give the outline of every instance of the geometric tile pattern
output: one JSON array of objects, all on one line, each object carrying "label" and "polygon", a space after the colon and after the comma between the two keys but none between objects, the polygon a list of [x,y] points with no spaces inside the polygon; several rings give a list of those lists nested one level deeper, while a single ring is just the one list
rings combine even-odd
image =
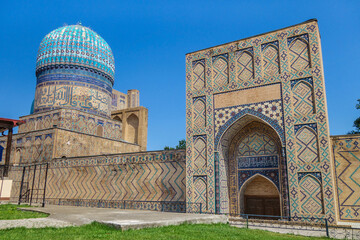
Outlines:
[{"label": "geometric tile pattern", "polygon": [[216,109],[214,110],[215,120],[215,131],[218,132],[219,128],[225,124],[228,120],[232,118],[237,114],[241,112],[246,109],[248,109],[263,115],[270,118],[279,125],[283,127],[282,114],[282,107],[281,100],[273,100],[271,101],[263,102],[232,107]]},{"label": "geometric tile pattern", "polygon": [[28,131],[46,129],[53,128],[54,125],[59,128],[61,128],[77,132],[93,135],[97,135],[97,130],[98,126],[102,126],[104,128],[104,132],[103,137],[118,140],[122,139],[122,127],[120,122],[118,121],[90,114],[75,110],[67,109],[57,109],[44,113],[34,114],[20,118],[24,121],[27,122],[19,127],[19,133],[28,132]]},{"label": "geometric tile pattern", "polygon": [[360,136],[352,135],[342,137],[338,136],[332,138],[334,148],[333,149],[335,170],[337,189],[337,194],[339,209],[339,216],[340,220],[345,221],[360,221],[360,194],[359,196],[360,188]]},{"label": "geometric tile pattern", "polygon": [[238,147],[238,158],[242,156],[257,156],[264,155],[262,156],[277,154],[277,149],[276,145],[272,139],[271,139],[267,136],[261,133],[257,132],[253,132],[242,140],[239,144]]},{"label": "geometric tile pattern", "polygon": [[280,193],[281,185],[280,187],[279,164],[278,160],[280,156],[281,142],[277,140],[278,137],[274,130],[262,123],[256,122],[251,122],[240,130],[235,137],[232,138],[229,148],[228,165],[227,167],[229,172],[229,188],[230,208],[230,212],[234,214],[238,213],[240,204],[238,199],[239,191],[245,182],[255,175],[260,175],[270,180],[276,185]]},{"label": "geometric tile pattern", "polygon": [[305,69],[309,68],[310,62],[309,56],[308,39],[308,34],[304,34],[302,35],[289,38],[288,39],[289,54],[290,66],[292,72],[296,72]]},{"label": "geometric tile pattern", "polygon": [[278,43],[276,40],[275,42],[264,44],[263,43],[262,47],[263,65],[264,77],[269,77],[274,75],[279,72],[279,58],[278,47]]},{"label": "geometric tile pattern", "polygon": [[202,212],[207,210],[207,187],[206,176],[194,176],[194,180],[193,178],[194,184],[194,203],[201,203]]},{"label": "geometric tile pattern", "polygon": [[[187,201],[191,202],[194,195],[193,177],[199,173],[193,170],[193,157],[194,135],[206,135],[207,163],[201,174],[207,177],[207,212],[227,212],[229,201],[227,176],[225,162],[228,152],[227,145],[230,141],[227,130],[233,130],[232,126],[240,124],[239,120],[249,120],[257,118],[273,127],[280,137],[282,147],[281,160],[287,161],[280,166],[282,179],[280,186],[289,191],[280,191],[291,216],[302,216],[300,197],[301,198],[298,176],[298,172],[320,172],[323,195],[324,214],[312,214],[313,217],[327,217],[330,223],[334,223],[335,218],[334,192],[332,166],[330,156],[330,142],[321,51],[320,34],[316,20],[312,20],[294,26],[255,36],[187,54],[186,55],[186,100],[187,112],[186,117],[187,167],[186,171]],[[265,116],[264,112],[260,114],[250,109],[246,106],[229,107],[229,110],[224,108],[222,118],[214,105],[214,94],[265,86],[271,84],[280,84],[281,96],[279,102],[281,107],[280,120],[275,116]],[[318,147],[318,160],[311,163],[304,163],[298,160],[296,132],[300,131],[302,124],[307,124],[311,130],[310,124],[316,124]],[[294,113],[293,89],[300,78],[312,86],[313,104],[313,111],[304,116]],[[206,128],[201,133],[194,131],[192,120],[193,98],[205,96],[206,102]],[[228,84],[218,87],[214,85],[213,73],[213,56],[228,54]],[[238,62],[239,50],[253,49],[253,76],[249,79],[238,77],[238,70],[245,68]],[[199,90],[193,88],[194,80],[194,68],[193,63],[200,60],[203,62],[205,87]],[[296,41],[296,37],[300,38],[308,43],[309,66],[303,65],[306,51],[298,52],[303,46],[301,42]],[[243,108],[232,116],[233,108]],[[346,209],[354,216],[355,210]],[[311,78],[311,84],[306,79]],[[288,49],[291,44],[292,52]],[[300,53],[294,58],[296,52]],[[287,210],[281,211],[286,214]]]},{"label": "geometric tile pattern", "polygon": [[294,87],[292,87],[293,96],[294,114],[301,117],[302,116],[306,116],[314,113],[313,89],[312,85],[309,85],[309,83],[304,81],[298,81]]},{"label": "geometric tile pattern", "polygon": [[206,167],[207,162],[206,149],[206,136],[198,136],[194,137],[194,152],[194,166],[195,170],[200,169],[204,169],[202,168]]},{"label": "geometric tile pattern", "polygon": [[113,55],[111,49],[104,39],[88,28],[78,25],[72,25],[59,28],[51,32],[45,36],[40,45],[36,65],[36,73],[37,81],[34,108],[35,113],[48,111],[59,108],[66,108],[82,110],[90,113],[106,117],[110,117],[111,105],[111,92],[114,81],[115,68]]},{"label": "geometric tile pattern", "polygon": [[[160,201],[185,201],[185,150],[173,150],[171,151],[165,151],[117,154],[107,156],[81,157],[65,159],[56,159],[50,162],[48,171],[46,191],[46,199],[50,200],[63,199],[80,199],[96,201],[103,200],[107,200]],[[18,192],[14,192],[14,198],[19,197]]]},{"label": "geometric tile pattern", "polygon": [[298,160],[303,163],[313,163],[318,161],[318,147],[317,134],[310,128],[306,126],[301,127],[296,133],[296,138],[297,142],[296,143]]},{"label": "geometric tile pattern", "polygon": [[228,84],[228,79],[229,77],[228,72],[229,74],[228,65],[228,56],[227,54],[223,54],[215,57],[214,56],[212,60],[213,62],[213,74],[214,86],[219,87],[223,86],[227,84]]},{"label": "geometric tile pattern", "polygon": [[241,80],[248,80],[254,77],[253,50],[253,48],[246,48],[248,49],[243,49],[236,52],[236,57],[237,65],[236,63],[237,68],[237,72],[236,74],[238,79]]},{"label": "geometric tile pattern", "polygon": [[205,98],[198,98],[194,99],[193,117],[194,129],[200,130],[198,129],[204,129],[206,125],[206,111],[205,106],[206,106],[205,102]]},{"label": "geometric tile pattern", "polygon": [[193,86],[194,90],[200,90],[204,88],[205,86],[205,70],[204,61],[202,60],[200,60],[193,63],[194,67],[193,68]]},{"label": "geometric tile pattern", "polygon": [[299,184],[300,186],[300,195],[301,209],[302,213],[306,215],[321,214],[323,213],[323,201],[321,184],[319,180],[315,178],[311,175],[306,175],[305,177],[301,179]]}]

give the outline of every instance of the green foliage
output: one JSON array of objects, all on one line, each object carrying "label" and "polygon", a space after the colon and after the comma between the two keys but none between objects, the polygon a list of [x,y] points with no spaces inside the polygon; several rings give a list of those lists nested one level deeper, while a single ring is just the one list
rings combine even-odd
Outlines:
[{"label": "green foliage", "polygon": [[176,149],[186,149],[186,141],[187,140],[184,139],[180,140],[178,146],[177,144]]},{"label": "green foliage", "polygon": [[[360,117],[358,117],[354,122],[354,123],[353,127],[356,129],[351,131],[347,134],[360,134]],[[359,102],[356,105],[356,109],[360,110],[360,99],[356,100]]]},{"label": "green foliage", "polygon": [[241,228],[232,227],[227,224],[185,224],[177,226],[170,226],[154,228],[149,228],[137,230],[129,230],[123,231],[97,223],[93,223],[91,224],[78,227],[54,228],[44,228],[38,229],[32,228],[30,229],[20,228],[0,230],[0,235],[2,240],[7,240],[24,239],[25,235],[27,240],[52,239],[56,240],[79,239],[89,240],[94,239],[135,239],[178,240],[182,239],[191,240],[199,240],[203,239],[207,240],[246,239],[252,240],[253,239],[268,240],[277,239],[281,240],[290,239],[329,239],[327,238],[316,238],[274,233],[266,231]]},{"label": "green foliage", "polygon": [[11,220],[18,219],[37,218],[41,218],[46,217],[49,215],[48,214],[30,211],[25,211],[17,209],[20,207],[23,208],[28,207],[30,206],[22,205],[21,206],[10,204],[3,204],[1,205],[0,206],[0,220]]},{"label": "green foliage", "polygon": [[167,146],[164,147],[164,150],[168,150],[181,149],[186,149],[186,141],[187,140],[184,139],[180,140],[178,144],[175,148]]}]

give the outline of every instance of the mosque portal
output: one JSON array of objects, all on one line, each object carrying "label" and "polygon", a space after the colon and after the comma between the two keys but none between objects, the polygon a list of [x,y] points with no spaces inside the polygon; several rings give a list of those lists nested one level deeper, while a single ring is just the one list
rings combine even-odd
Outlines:
[{"label": "mosque portal", "polygon": [[[281,143],[279,138],[274,130],[266,124],[258,121],[252,121],[237,130],[236,134],[229,143],[228,154],[228,167],[228,182],[230,202],[230,212],[234,214],[246,214],[269,215],[281,216],[281,210],[280,183],[281,175]],[[239,124],[243,121],[250,121],[246,117],[239,120]]]}]

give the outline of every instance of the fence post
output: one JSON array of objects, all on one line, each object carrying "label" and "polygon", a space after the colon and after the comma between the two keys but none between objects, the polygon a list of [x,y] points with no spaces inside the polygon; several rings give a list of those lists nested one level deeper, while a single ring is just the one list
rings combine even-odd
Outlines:
[{"label": "fence post", "polygon": [[[36,169],[37,165],[34,165],[34,169],[32,185],[31,189],[30,202],[30,207],[32,203],[33,194],[34,186],[36,174]],[[31,168],[29,165],[29,173]]]},{"label": "fence post", "polygon": [[246,228],[248,228],[248,215],[246,215]]},{"label": "fence post", "polygon": [[46,163],[46,169],[44,183],[43,199],[42,206],[43,207],[45,206],[45,202],[46,188],[47,177],[48,171],[48,163]]},{"label": "fence post", "polygon": [[326,232],[326,236],[329,237],[329,231],[328,226],[328,222],[327,218],[325,218],[325,222]]},{"label": "fence post", "polygon": [[23,170],[21,183],[19,196],[18,205],[22,204],[21,203],[22,194],[23,186],[25,171],[25,167],[23,167]]},{"label": "fence post", "polygon": [[200,203],[200,214],[202,214],[202,203]]}]

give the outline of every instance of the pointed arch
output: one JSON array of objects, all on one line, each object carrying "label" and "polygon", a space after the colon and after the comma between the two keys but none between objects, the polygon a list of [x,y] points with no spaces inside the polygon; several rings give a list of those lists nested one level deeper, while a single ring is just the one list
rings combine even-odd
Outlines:
[{"label": "pointed arch", "polygon": [[324,212],[323,199],[322,189],[322,185],[320,181],[314,177],[312,175],[308,174],[301,179],[299,183],[300,189],[300,196],[301,212],[304,214],[323,214]]},{"label": "pointed arch", "polygon": [[264,76],[267,77],[272,76],[276,74],[280,73],[279,62],[279,60],[278,47],[272,44],[268,44],[263,50],[262,52],[263,58],[263,68]]},{"label": "pointed arch", "polygon": [[122,119],[118,116],[116,116],[112,119],[118,121],[121,123],[122,123]]},{"label": "pointed arch", "polygon": [[294,114],[297,116],[306,116],[306,115],[315,113],[314,102],[313,88],[308,82],[304,81],[298,81],[292,88],[293,94],[293,98]]},{"label": "pointed arch", "polygon": [[98,125],[97,128],[96,132],[97,136],[103,137],[104,132],[103,127],[102,125]]},{"label": "pointed arch", "polygon": [[292,39],[290,44],[289,45],[289,49],[290,67],[292,72],[300,71],[301,70],[308,69],[310,66],[310,56],[308,42],[304,40],[304,39],[300,37],[295,37],[297,38]]},{"label": "pointed arch", "polygon": [[193,68],[193,86],[194,90],[200,90],[204,88],[205,86],[205,66],[203,62],[201,61],[197,61],[199,62],[196,62]]},{"label": "pointed arch", "polygon": [[138,143],[138,135],[139,121],[138,117],[134,114],[132,114],[127,118],[126,122],[127,121],[126,139],[126,140],[133,143]]},{"label": "pointed arch", "polygon": [[[276,211],[270,212],[264,211],[265,215],[270,215],[277,216],[281,215],[281,211],[280,204],[281,197],[280,192],[278,188],[271,179],[259,173],[258,173],[247,179],[244,183],[240,188],[238,195],[239,201],[240,203],[238,212],[248,214],[260,214],[252,211],[251,206],[247,206],[252,203],[248,201],[253,198],[257,198],[259,202],[259,200],[264,201],[264,197],[265,198],[272,199],[273,206],[269,206]],[[264,202],[262,207],[266,207]],[[268,204],[272,202],[265,203]]]},{"label": "pointed arch", "polygon": [[254,65],[253,54],[248,51],[244,50],[246,51],[241,51],[237,52],[237,56],[236,60],[237,64],[237,78],[240,80],[248,80],[254,78]]},{"label": "pointed arch", "polygon": [[296,137],[296,142],[297,158],[300,163],[312,163],[317,162],[319,161],[318,142],[317,137],[317,133],[311,128],[307,126],[304,126],[299,129],[296,132],[295,139]]},{"label": "pointed arch", "polygon": [[214,86],[219,87],[228,84],[228,79],[229,77],[228,72],[229,74],[228,65],[228,61],[225,57],[221,56],[217,57],[213,60],[213,72]]},{"label": "pointed arch", "polygon": [[206,177],[204,176],[196,176],[198,177],[194,177],[194,202],[197,203],[201,203],[202,212],[207,210],[207,184]]},{"label": "pointed arch", "polygon": [[197,169],[204,170],[207,164],[207,152],[206,154],[207,147],[206,138],[201,136],[197,136],[194,140],[194,163],[194,169],[199,170]]},{"label": "pointed arch", "polygon": [[198,98],[194,100],[193,109],[193,115],[192,113],[193,119],[193,123],[194,129],[199,130],[201,130],[205,128],[206,126],[206,106],[205,102],[203,98]]}]

